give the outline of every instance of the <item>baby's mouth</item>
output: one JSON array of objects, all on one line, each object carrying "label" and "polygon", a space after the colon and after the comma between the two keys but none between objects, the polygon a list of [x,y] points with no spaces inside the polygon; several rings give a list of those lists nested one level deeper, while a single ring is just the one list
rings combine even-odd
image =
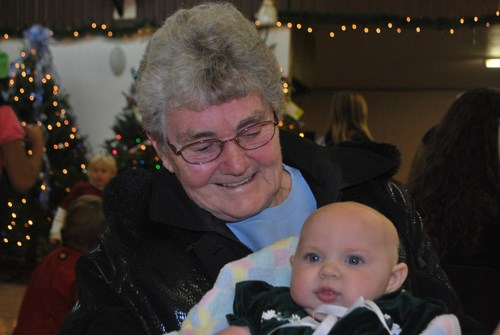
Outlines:
[{"label": "baby's mouth", "polygon": [[316,295],[320,301],[324,302],[325,303],[332,303],[336,301],[340,295],[340,293],[330,288],[321,288],[320,290],[316,291]]}]

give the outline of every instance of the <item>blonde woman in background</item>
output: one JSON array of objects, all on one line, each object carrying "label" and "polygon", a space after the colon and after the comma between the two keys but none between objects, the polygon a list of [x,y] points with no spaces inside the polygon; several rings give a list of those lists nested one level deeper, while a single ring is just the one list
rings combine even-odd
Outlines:
[{"label": "blonde woman in background", "polygon": [[374,140],[368,127],[368,106],[364,97],[360,94],[352,91],[342,90],[334,93],[332,97],[329,120],[325,136],[319,142],[324,145],[335,145],[347,141],[360,142]]}]

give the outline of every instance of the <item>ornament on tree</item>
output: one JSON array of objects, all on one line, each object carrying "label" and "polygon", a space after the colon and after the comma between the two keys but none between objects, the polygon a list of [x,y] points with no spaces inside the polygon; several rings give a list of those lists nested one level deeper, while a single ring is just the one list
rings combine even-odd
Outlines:
[{"label": "ornament on tree", "polygon": [[[37,58],[37,62],[34,64],[35,86],[33,108],[35,115],[35,117],[40,118],[40,109],[42,108],[43,98],[43,83],[45,71],[43,70],[50,68],[52,64],[52,57],[48,46],[52,39],[49,29],[48,29],[36,24],[23,33],[25,40],[26,48],[33,56]],[[57,75],[54,69],[50,69],[49,75],[55,79],[53,80],[58,80]]]}]

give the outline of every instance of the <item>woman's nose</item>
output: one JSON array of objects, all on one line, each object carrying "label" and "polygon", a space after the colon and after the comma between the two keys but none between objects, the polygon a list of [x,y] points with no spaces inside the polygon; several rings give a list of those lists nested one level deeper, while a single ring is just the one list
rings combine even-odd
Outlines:
[{"label": "woman's nose", "polygon": [[246,150],[242,148],[233,140],[225,143],[220,157],[219,158],[221,166],[221,172],[236,175],[241,174],[245,172],[248,164],[247,161]]}]

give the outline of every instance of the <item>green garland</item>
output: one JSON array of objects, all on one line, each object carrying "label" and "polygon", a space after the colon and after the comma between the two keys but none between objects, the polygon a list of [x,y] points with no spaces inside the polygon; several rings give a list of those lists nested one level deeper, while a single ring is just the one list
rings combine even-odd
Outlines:
[{"label": "green garland", "polygon": [[[279,11],[278,15],[279,21],[283,24],[322,25],[348,25],[355,24],[359,26],[367,26],[371,27],[376,26],[385,27],[388,23],[392,23],[396,27],[412,29],[418,27],[428,29],[444,30],[445,29],[457,29],[463,27],[473,28],[478,27],[488,27],[500,23],[500,12],[498,11],[490,15],[455,17],[411,17],[409,23],[407,17],[391,15],[373,15],[320,13],[310,12],[286,11]],[[143,36],[150,36],[160,24],[156,22],[138,22],[136,23],[118,27],[107,26],[103,29],[100,23],[94,27],[90,26],[73,27],[65,29],[52,29],[53,39],[78,38],[83,38],[89,36],[102,36],[110,38],[121,38]],[[0,27],[0,40],[11,38],[22,38],[23,34],[24,28],[14,28]]]},{"label": "green garland", "polygon": [[[105,29],[101,28],[101,23],[95,25],[95,27],[89,26],[74,27],[65,29],[51,29],[52,37],[57,40],[72,38],[83,38],[89,36],[100,36],[114,38],[135,37],[138,35],[150,36],[156,29],[156,25],[149,22],[143,22],[129,25],[125,27],[114,28],[107,25]],[[9,38],[23,38],[23,32],[25,29],[4,28],[0,28],[0,42],[2,38],[7,39],[6,36]],[[75,32],[77,32],[78,36],[75,36]]]}]

